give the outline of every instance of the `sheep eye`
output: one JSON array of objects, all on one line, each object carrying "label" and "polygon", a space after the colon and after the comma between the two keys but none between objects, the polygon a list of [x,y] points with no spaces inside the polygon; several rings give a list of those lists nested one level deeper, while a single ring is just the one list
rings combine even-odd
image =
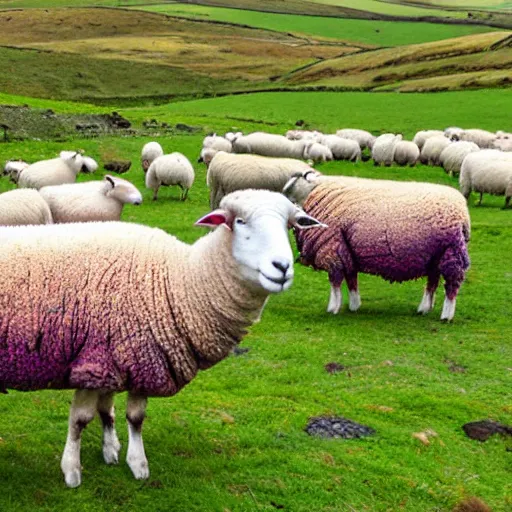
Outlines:
[{"label": "sheep eye", "polygon": [[247,223],[241,218],[236,218],[235,221],[236,224],[240,225],[244,225]]}]

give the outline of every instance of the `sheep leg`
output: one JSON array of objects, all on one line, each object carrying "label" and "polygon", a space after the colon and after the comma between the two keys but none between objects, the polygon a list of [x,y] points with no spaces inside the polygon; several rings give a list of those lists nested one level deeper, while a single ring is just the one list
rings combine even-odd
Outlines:
[{"label": "sheep leg", "polygon": [[483,192],[480,192],[480,196],[478,202],[477,201],[477,206],[481,206],[483,199]]},{"label": "sheep leg", "polygon": [[349,294],[349,310],[353,312],[357,311],[361,305],[361,301],[360,294],[358,289],[358,285],[357,274],[351,275],[346,277]]},{"label": "sheep leg", "polygon": [[450,321],[453,319],[455,313],[456,299],[459,289],[464,279],[465,270],[469,265],[469,261],[464,244],[464,247],[457,248],[451,247],[447,249],[441,258],[439,266],[440,271],[445,281],[445,298],[441,316],[441,320]]},{"label": "sheep leg", "polygon": [[97,405],[99,416],[103,429],[103,456],[106,464],[117,464],[119,453],[121,446],[116,433],[115,426],[114,393],[103,393],[105,394],[100,394]]},{"label": "sheep leg", "polygon": [[159,187],[158,187],[154,189],[153,200],[155,201],[157,200],[158,190],[159,192]]},{"label": "sheep leg", "polygon": [[61,461],[61,468],[64,474],[65,481],[67,486],[73,488],[78,487],[81,483],[81,470],[80,455],[81,435],[83,430],[94,417],[96,413],[98,400],[98,390],[76,390],[70,410],[67,440]]},{"label": "sheep leg", "polygon": [[126,416],[128,424],[129,441],[127,455],[127,462],[133,474],[136,479],[147,479],[149,476],[149,471],[148,462],[145,454],[141,432],[143,423],[145,416],[145,411],[147,404],[147,397],[129,393],[128,396]]},{"label": "sheep leg", "polygon": [[424,315],[428,313],[433,309],[435,301],[435,293],[438,286],[440,277],[440,273],[436,271],[428,274],[427,284],[424,293],[423,298],[417,310],[417,314],[422,314]]},{"label": "sheep leg", "polygon": [[189,190],[190,189],[186,188],[185,187],[182,199],[182,201],[185,201],[187,199]]},{"label": "sheep leg", "polygon": [[508,208],[510,206],[511,196],[507,196],[505,199],[504,209]]}]

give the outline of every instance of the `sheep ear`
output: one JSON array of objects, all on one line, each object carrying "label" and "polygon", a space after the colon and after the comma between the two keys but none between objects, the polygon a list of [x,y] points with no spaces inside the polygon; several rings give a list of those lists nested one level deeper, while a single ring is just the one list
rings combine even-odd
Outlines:
[{"label": "sheep ear", "polygon": [[218,209],[209,213],[195,222],[194,226],[216,227],[223,224],[227,226],[231,230],[231,222],[230,217],[225,210]]},{"label": "sheep ear", "polygon": [[297,210],[294,215],[292,219],[290,219],[290,225],[300,230],[308,229],[318,227],[327,228],[328,226],[322,223],[313,217],[307,214],[301,210]]},{"label": "sheep ear", "polygon": [[112,188],[116,187],[115,186],[115,182],[112,176],[108,175],[106,175],[105,174],[104,179],[111,184]]}]

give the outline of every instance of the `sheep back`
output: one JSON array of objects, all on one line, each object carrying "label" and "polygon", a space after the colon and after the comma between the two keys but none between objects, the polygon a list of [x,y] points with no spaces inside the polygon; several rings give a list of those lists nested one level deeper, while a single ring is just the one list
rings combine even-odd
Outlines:
[{"label": "sheep back", "polygon": [[36,190],[28,189],[17,189],[0,194],[0,225],[9,226],[51,224],[53,222],[50,209],[45,201]]}]

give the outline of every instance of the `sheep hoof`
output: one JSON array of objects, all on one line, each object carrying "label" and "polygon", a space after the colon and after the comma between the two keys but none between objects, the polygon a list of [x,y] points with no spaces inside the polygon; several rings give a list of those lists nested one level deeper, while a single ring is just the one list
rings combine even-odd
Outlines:
[{"label": "sheep hoof", "polygon": [[127,459],[127,462],[130,468],[135,479],[140,480],[144,480],[149,478],[149,469],[147,460],[138,460],[140,459],[133,460]]},{"label": "sheep hoof", "polygon": [[79,469],[73,469],[68,471],[64,474],[66,486],[70,488],[75,488],[81,485],[81,470]]},{"label": "sheep hoof", "polygon": [[103,448],[103,452],[104,462],[108,465],[118,464],[119,460],[119,452],[121,447],[119,442],[114,444],[104,445]]}]

